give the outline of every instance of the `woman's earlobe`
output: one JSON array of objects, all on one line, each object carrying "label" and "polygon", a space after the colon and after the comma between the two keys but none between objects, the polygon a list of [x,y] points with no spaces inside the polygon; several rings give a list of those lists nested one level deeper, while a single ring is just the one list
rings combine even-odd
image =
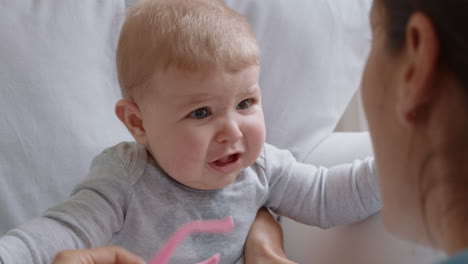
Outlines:
[{"label": "woman's earlobe", "polygon": [[409,110],[404,110],[400,109],[398,114],[400,121],[403,125],[407,127],[411,127],[416,125],[421,122],[427,119],[428,115],[428,105],[421,105],[417,108],[416,108]]},{"label": "woman's earlobe", "polygon": [[116,103],[115,107],[115,111],[116,115],[119,119],[126,127],[138,143],[142,144],[146,144],[146,132],[143,124],[142,115],[141,111],[136,103],[127,99],[121,99]]}]

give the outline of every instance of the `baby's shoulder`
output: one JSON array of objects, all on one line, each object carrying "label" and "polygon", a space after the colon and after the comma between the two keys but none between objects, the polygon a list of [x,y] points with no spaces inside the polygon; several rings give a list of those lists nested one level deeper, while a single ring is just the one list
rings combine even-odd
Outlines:
[{"label": "baby's shoulder", "polygon": [[145,147],[135,142],[121,142],[121,143],[103,150],[100,154],[95,157],[91,165],[91,172],[98,171],[98,177],[116,177],[129,182],[132,183],[136,182],[142,175],[147,162],[147,152]]},{"label": "baby's shoulder", "polygon": [[264,143],[263,147],[254,165],[255,166],[259,166],[265,170],[269,170],[273,166],[281,166],[286,163],[292,163],[296,162],[296,160],[288,149],[280,149],[273,145],[268,143]]}]

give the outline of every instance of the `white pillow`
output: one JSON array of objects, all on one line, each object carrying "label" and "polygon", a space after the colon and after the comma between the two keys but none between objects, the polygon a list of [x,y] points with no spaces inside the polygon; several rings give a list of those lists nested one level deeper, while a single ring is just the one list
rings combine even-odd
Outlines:
[{"label": "white pillow", "polygon": [[[74,185],[86,175],[91,159],[103,149],[120,141],[133,139],[113,114],[114,103],[120,96],[114,65],[116,42],[126,7],[133,1],[117,0],[108,1],[82,0],[39,1],[35,0],[0,1],[0,114],[0,235],[9,229],[39,214],[48,207],[66,198]],[[360,73],[368,45],[367,14],[370,0],[227,0],[228,4],[248,17],[257,34],[263,53],[261,83],[263,91],[269,142],[292,150],[300,160],[305,159],[315,146],[330,134],[359,83]]]},{"label": "white pillow", "polygon": [[267,141],[281,148],[290,149],[298,160],[305,161],[316,146],[322,142],[334,129],[354,93],[359,86],[362,71],[370,46],[371,35],[368,20],[368,15],[372,0],[224,0],[228,5],[247,17],[255,32],[262,52],[262,61],[261,84],[267,129]]},{"label": "white pillow", "polygon": [[73,186],[86,175],[92,158],[106,147],[123,140],[130,140],[128,133],[120,123],[113,113],[114,104],[120,95],[115,73],[114,50],[125,8],[125,1],[68,0],[50,1],[24,0],[0,1],[0,90],[0,234],[40,213],[45,209],[68,196]]}]

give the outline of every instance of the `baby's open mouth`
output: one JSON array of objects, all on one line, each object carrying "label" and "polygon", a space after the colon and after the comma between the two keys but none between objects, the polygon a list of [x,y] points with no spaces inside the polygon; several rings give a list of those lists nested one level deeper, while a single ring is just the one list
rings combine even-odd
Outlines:
[{"label": "baby's open mouth", "polygon": [[223,167],[233,163],[235,163],[239,160],[240,156],[240,154],[238,153],[234,153],[236,154],[228,155],[226,156],[213,162],[214,165],[221,167]]}]

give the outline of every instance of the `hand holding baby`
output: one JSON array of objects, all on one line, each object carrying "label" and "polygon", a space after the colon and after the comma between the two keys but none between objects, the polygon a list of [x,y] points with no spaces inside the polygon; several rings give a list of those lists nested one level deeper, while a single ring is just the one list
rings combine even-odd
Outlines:
[{"label": "hand holding baby", "polygon": [[145,261],[141,258],[126,250],[120,247],[111,246],[107,247],[79,250],[71,250],[63,251],[56,255],[53,264],[145,264]]}]

